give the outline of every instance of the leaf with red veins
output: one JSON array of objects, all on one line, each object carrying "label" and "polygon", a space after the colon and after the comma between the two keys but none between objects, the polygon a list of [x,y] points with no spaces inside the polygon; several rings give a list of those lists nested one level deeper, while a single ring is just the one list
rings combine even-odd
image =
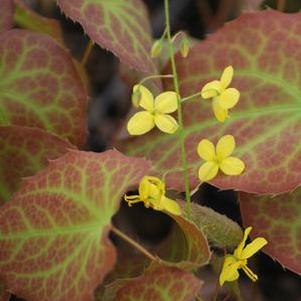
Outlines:
[{"label": "leaf with red veins", "polygon": [[0,279],[0,301],[8,301],[9,299],[9,293],[6,291],[4,286],[2,282],[1,281]]},{"label": "leaf with red veins", "polygon": [[14,126],[0,126],[0,205],[4,204],[4,202],[9,201],[12,195],[19,187],[22,178],[33,175],[47,165],[49,159],[54,159],[66,153],[68,149],[74,148],[74,146],[67,141],[63,140],[57,136],[39,129],[26,127]]},{"label": "leaf with red veins", "polygon": [[199,293],[203,284],[203,282],[192,274],[183,270],[173,267],[168,267],[154,264],[148,268],[143,275],[135,278],[123,280],[118,280],[109,285],[106,290],[103,301],[129,301],[133,300],[138,301],[154,300],[159,301],[184,301],[193,300]]},{"label": "leaf with red veins", "polygon": [[120,199],[130,186],[138,185],[139,181],[149,171],[150,163],[142,159],[126,157],[117,151],[112,150],[99,154],[91,152],[84,152],[72,150],[62,157],[50,162],[48,166],[34,176],[24,180],[20,189],[13,197],[11,201],[2,206],[0,212],[0,273],[8,290],[14,294],[29,301],[84,301],[93,300],[93,294],[96,287],[113,267],[116,259],[116,251],[108,237],[112,217],[118,209]]},{"label": "leaf with red veins", "polygon": [[135,69],[142,72],[149,73],[156,73],[156,67],[150,56],[150,50],[152,43],[151,32],[148,15],[145,4],[140,0],[57,0],[58,4],[63,12],[74,21],[79,22],[90,38],[102,47],[112,51],[123,62]]},{"label": "leaf with red veins", "polygon": [[14,9],[13,0],[1,0],[0,5],[1,9],[0,10],[0,32],[2,32],[11,29],[13,26],[13,15]]},{"label": "leaf with red veins", "polygon": [[15,22],[19,27],[41,33],[46,34],[50,36],[56,40],[62,45],[64,44],[63,37],[62,29],[58,20],[53,19],[44,17],[40,15],[34,11],[26,4],[21,0],[14,0],[15,6],[15,11],[14,18]]},{"label": "leaf with red veins", "polygon": [[301,188],[299,188],[293,192],[272,197],[266,196],[258,196],[241,192],[239,201],[243,220],[245,227],[250,226],[254,227],[250,235],[255,238],[259,236],[267,239],[268,243],[264,248],[263,251],[273,258],[280,262],[284,267],[291,270],[300,275],[301,275]]},{"label": "leaf with red veins", "polygon": [[11,124],[41,128],[58,135],[64,139],[68,139],[74,144],[78,146],[82,144],[85,140],[85,121],[87,100],[87,96],[81,80],[75,68],[71,57],[69,53],[51,38],[45,35],[24,30],[12,30],[3,33],[0,37],[0,124],[5,125]]},{"label": "leaf with red veins", "polygon": [[[229,111],[231,117],[223,123],[218,122],[213,115],[211,101],[198,98],[183,103],[184,127],[183,133],[186,145],[189,177],[192,189],[200,184],[197,171],[203,162],[197,153],[197,145],[205,137],[216,143],[221,136],[228,134],[234,135],[236,142],[236,148],[233,155],[243,160],[246,166],[245,171],[240,176],[226,176],[221,173],[209,183],[223,189],[232,189],[263,194],[283,193],[294,189],[301,184],[301,40],[301,13],[285,14],[271,10],[244,14],[237,19],[228,23],[221,29],[191,49],[188,58],[177,57],[177,63],[181,92],[184,97],[200,92],[205,83],[215,79],[219,79],[224,68],[230,65],[234,66],[234,79],[230,86],[238,89],[241,94],[240,100],[236,106]],[[130,155],[147,157],[154,162],[158,176],[166,175],[167,186],[184,192],[184,182],[181,170],[181,153],[178,135],[167,135],[152,131],[151,133],[130,141],[122,148]]]}]

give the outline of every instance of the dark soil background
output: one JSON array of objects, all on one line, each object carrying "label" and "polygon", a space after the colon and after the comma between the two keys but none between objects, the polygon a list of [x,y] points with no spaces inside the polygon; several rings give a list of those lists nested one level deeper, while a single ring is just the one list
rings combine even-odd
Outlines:
[{"label": "dark soil background", "polygon": [[[119,76],[119,61],[113,55],[97,46],[94,47],[87,64],[87,70],[92,90],[90,94],[91,98],[88,114],[88,129],[89,133],[86,145],[86,149],[98,152],[103,151],[110,147],[115,136],[126,116],[131,106],[129,89],[122,81]],[[238,16],[246,2],[257,2],[253,0],[170,0],[171,14],[171,25],[173,32],[184,30],[195,38],[202,39],[208,34],[214,32],[226,22]],[[301,301],[301,278],[292,273],[283,269],[280,265],[264,254],[259,254],[256,258],[253,267],[259,275],[259,280],[255,285],[245,277],[241,277],[243,300],[262,301]],[[166,236],[171,223],[165,215],[159,213],[155,216],[142,206],[137,205],[129,210],[124,204],[121,209],[127,222],[132,224],[132,229],[138,229],[135,234],[140,238],[151,243],[155,243]],[[43,15],[59,19],[64,29],[65,39],[67,44],[74,56],[80,59],[88,42],[88,38],[84,36],[80,26],[64,18],[51,0],[28,0],[27,2],[37,11]],[[241,223],[238,205],[235,193],[231,191],[222,192],[209,185],[203,185],[194,197],[195,201],[214,209]],[[163,0],[144,0],[149,10],[154,37],[159,38],[164,29],[164,15]],[[286,0],[286,12],[293,12],[301,9],[301,0]],[[202,276],[208,286],[208,290],[213,289],[216,279],[208,268]],[[277,3],[272,0],[263,2],[262,7],[268,6],[276,9]],[[11,300],[17,300],[14,296]]]}]

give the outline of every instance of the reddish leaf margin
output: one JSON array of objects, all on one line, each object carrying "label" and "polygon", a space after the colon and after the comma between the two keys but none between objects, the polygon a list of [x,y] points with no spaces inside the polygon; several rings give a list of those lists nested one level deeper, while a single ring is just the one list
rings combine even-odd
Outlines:
[{"label": "reddish leaf margin", "polygon": [[243,219],[244,226],[253,226],[252,237],[259,237],[257,236],[265,237],[268,241],[268,245],[262,250],[267,254],[281,263],[285,267],[300,275],[301,275],[301,188],[299,188],[293,192],[272,197],[266,196],[260,196],[244,193],[240,193],[240,207]]}]

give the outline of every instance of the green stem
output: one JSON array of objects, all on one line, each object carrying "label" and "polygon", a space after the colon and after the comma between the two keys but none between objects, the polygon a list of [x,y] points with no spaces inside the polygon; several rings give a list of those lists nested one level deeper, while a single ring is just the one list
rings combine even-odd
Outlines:
[{"label": "green stem", "polygon": [[169,53],[170,57],[173,76],[174,89],[177,94],[178,108],[177,113],[178,111],[178,120],[179,126],[178,133],[180,142],[181,152],[181,158],[183,170],[183,174],[185,183],[186,207],[187,214],[188,218],[190,217],[191,203],[190,190],[190,186],[188,173],[187,162],[187,158],[185,146],[185,136],[183,124],[183,118],[181,100],[180,92],[179,87],[179,83],[176,66],[174,54],[173,44],[171,34],[170,26],[169,5],[169,0],[164,0],[165,6],[166,29],[169,48]]},{"label": "green stem", "polygon": [[147,81],[151,79],[162,78],[173,78],[173,75],[171,74],[161,75],[157,74],[155,75],[151,75],[144,78],[139,82],[139,86],[140,85]]},{"label": "green stem", "polygon": [[187,101],[199,96],[201,96],[201,92],[197,92],[199,93],[196,93],[190,96],[183,98],[182,98],[181,102],[184,103],[182,102]]}]

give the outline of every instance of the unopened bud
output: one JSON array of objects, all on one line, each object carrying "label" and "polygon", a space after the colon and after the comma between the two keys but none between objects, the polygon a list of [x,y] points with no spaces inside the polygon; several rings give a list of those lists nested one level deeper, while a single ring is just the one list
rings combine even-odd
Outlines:
[{"label": "unopened bud", "polygon": [[187,57],[190,49],[190,42],[187,37],[186,34],[182,39],[180,43],[180,52],[182,57],[185,58]]},{"label": "unopened bud", "polygon": [[132,96],[131,98],[133,106],[138,108],[139,106],[139,105],[141,98],[141,92],[139,88],[139,84],[138,86],[135,86],[133,90]]},{"label": "unopened bud", "polygon": [[151,51],[151,57],[154,58],[159,56],[162,50],[163,46],[162,40],[161,39],[156,41],[155,41],[152,46]]}]

